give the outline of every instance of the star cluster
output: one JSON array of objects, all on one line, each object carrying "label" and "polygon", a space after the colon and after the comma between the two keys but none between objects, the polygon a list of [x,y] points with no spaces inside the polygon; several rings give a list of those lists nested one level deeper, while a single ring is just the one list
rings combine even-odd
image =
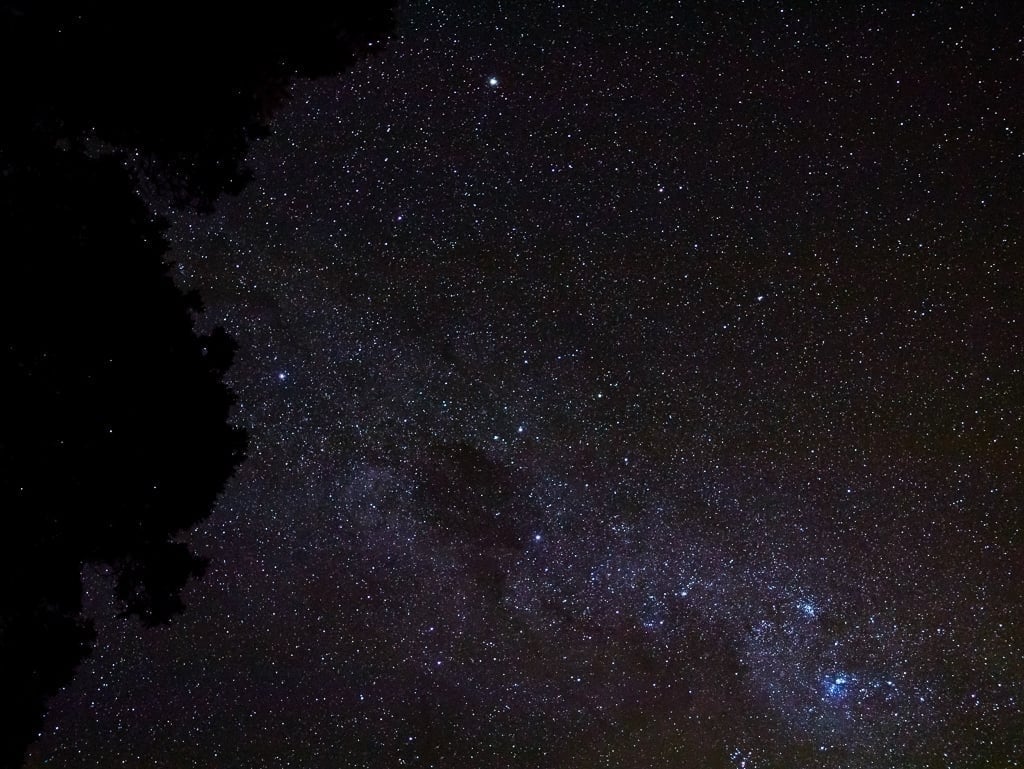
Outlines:
[{"label": "star cluster", "polygon": [[1024,752],[1021,498],[1022,370],[1022,14],[999,3],[616,3],[453,6],[424,0],[405,7],[401,35],[339,80],[300,83],[270,136],[252,147],[255,182],[207,216],[178,215],[172,232],[180,282],[203,292],[209,324],[224,324],[242,346],[230,375],[253,449],[213,516],[191,539],[213,561],[210,575],[190,587],[188,612],[171,628],[147,631],[110,618],[102,573],[88,574],[90,609],[100,617],[100,647],[58,699],[26,766],[368,767],[1014,767]]}]

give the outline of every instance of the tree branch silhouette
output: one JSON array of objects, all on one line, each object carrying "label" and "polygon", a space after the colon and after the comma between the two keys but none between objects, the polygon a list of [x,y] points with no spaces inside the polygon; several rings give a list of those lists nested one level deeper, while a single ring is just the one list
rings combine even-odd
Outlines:
[{"label": "tree branch silhouette", "polygon": [[41,726],[47,700],[67,682],[96,639],[91,621],[82,615],[81,567],[89,563],[110,565],[124,616],[136,616],[146,625],[164,624],[183,609],[180,589],[207,566],[179,537],[209,515],[217,497],[245,454],[246,435],[229,420],[234,397],[223,381],[235,344],[221,328],[202,336],[192,326],[201,303],[176,287],[168,272],[164,221],[149,211],[136,190],[141,179],[170,195],[178,205],[210,210],[219,194],[239,191],[249,176],[242,161],[249,141],[264,133],[292,78],[339,73],[393,29],[393,3],[337,7],[301,3],[272,7],[188,3],[130,11],[100,3],[0,3],[0,53],[6,105],[0,152],[0,218],[5,264],[0,376],[8,393],[0,413],[0,496],[8,529],[0,569],[0,680],[11,710],[0,740],[0,767],[17,767]]}]

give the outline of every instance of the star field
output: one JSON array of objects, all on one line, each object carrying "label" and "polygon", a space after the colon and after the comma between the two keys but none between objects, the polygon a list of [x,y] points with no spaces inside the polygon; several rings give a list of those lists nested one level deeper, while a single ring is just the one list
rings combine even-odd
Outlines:
[{"label": "star field", "polygon": [[251,432],[251,452],[210,520],[189,538],[211,561],[210,573],[187,590],[188,611],[170,627],[150,631],[114,618],[101,572],[87,575],[100,641],[72,684],[59,695],[25,766],[368,767],[1019,767],[1024,753],[1022,583],[1022,234],[1024,15],[1010,3],[883,3],[477,4],[464,8],[421,0],[402,9],[400,35],[338,79],[297,83],[270,136],[251,147],[254,183],[207,216],[176,213],[172,234],[179,282],[203,293],[207,324],[223,324],[241,346],[228,378],[239,396],[236,420]]}]

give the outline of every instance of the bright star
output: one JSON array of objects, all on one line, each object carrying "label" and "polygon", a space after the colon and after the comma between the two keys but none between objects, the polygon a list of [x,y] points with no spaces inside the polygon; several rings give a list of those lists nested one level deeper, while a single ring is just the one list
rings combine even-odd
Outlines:
[{"label": "bright star", "polygon": [[496,87],[499,85],[499,81],[497,77],[491,76],[488,80],[488,85],[492,87]]}]

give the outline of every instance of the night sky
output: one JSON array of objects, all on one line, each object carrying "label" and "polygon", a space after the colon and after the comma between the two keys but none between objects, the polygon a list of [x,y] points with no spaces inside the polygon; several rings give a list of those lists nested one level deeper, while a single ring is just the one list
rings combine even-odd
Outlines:
[{"label": "night sky", "polygon": [[176,212],[171,233],[180,284],[203,293],[205,327],[222,323],[241,345],[228,379],[240,397],[235,419],[251,432],[251,451],[210,519],[188,537],[212,567],[186,591],[187,612],[158,630],[117,618],[104,573],[89,573],[87,608],[98,617],[98,648],[56,700],[26,767],[586,769],[590,768],[1009,767],[1024,764],[1024,545],[1021,478],[1024,389],[1024,8],[1014,2],[796,3],[454,3],[417,1],[401,8],[399,36],[337,79],[301,83],[249,158],[256,181],[209,216]]}]

